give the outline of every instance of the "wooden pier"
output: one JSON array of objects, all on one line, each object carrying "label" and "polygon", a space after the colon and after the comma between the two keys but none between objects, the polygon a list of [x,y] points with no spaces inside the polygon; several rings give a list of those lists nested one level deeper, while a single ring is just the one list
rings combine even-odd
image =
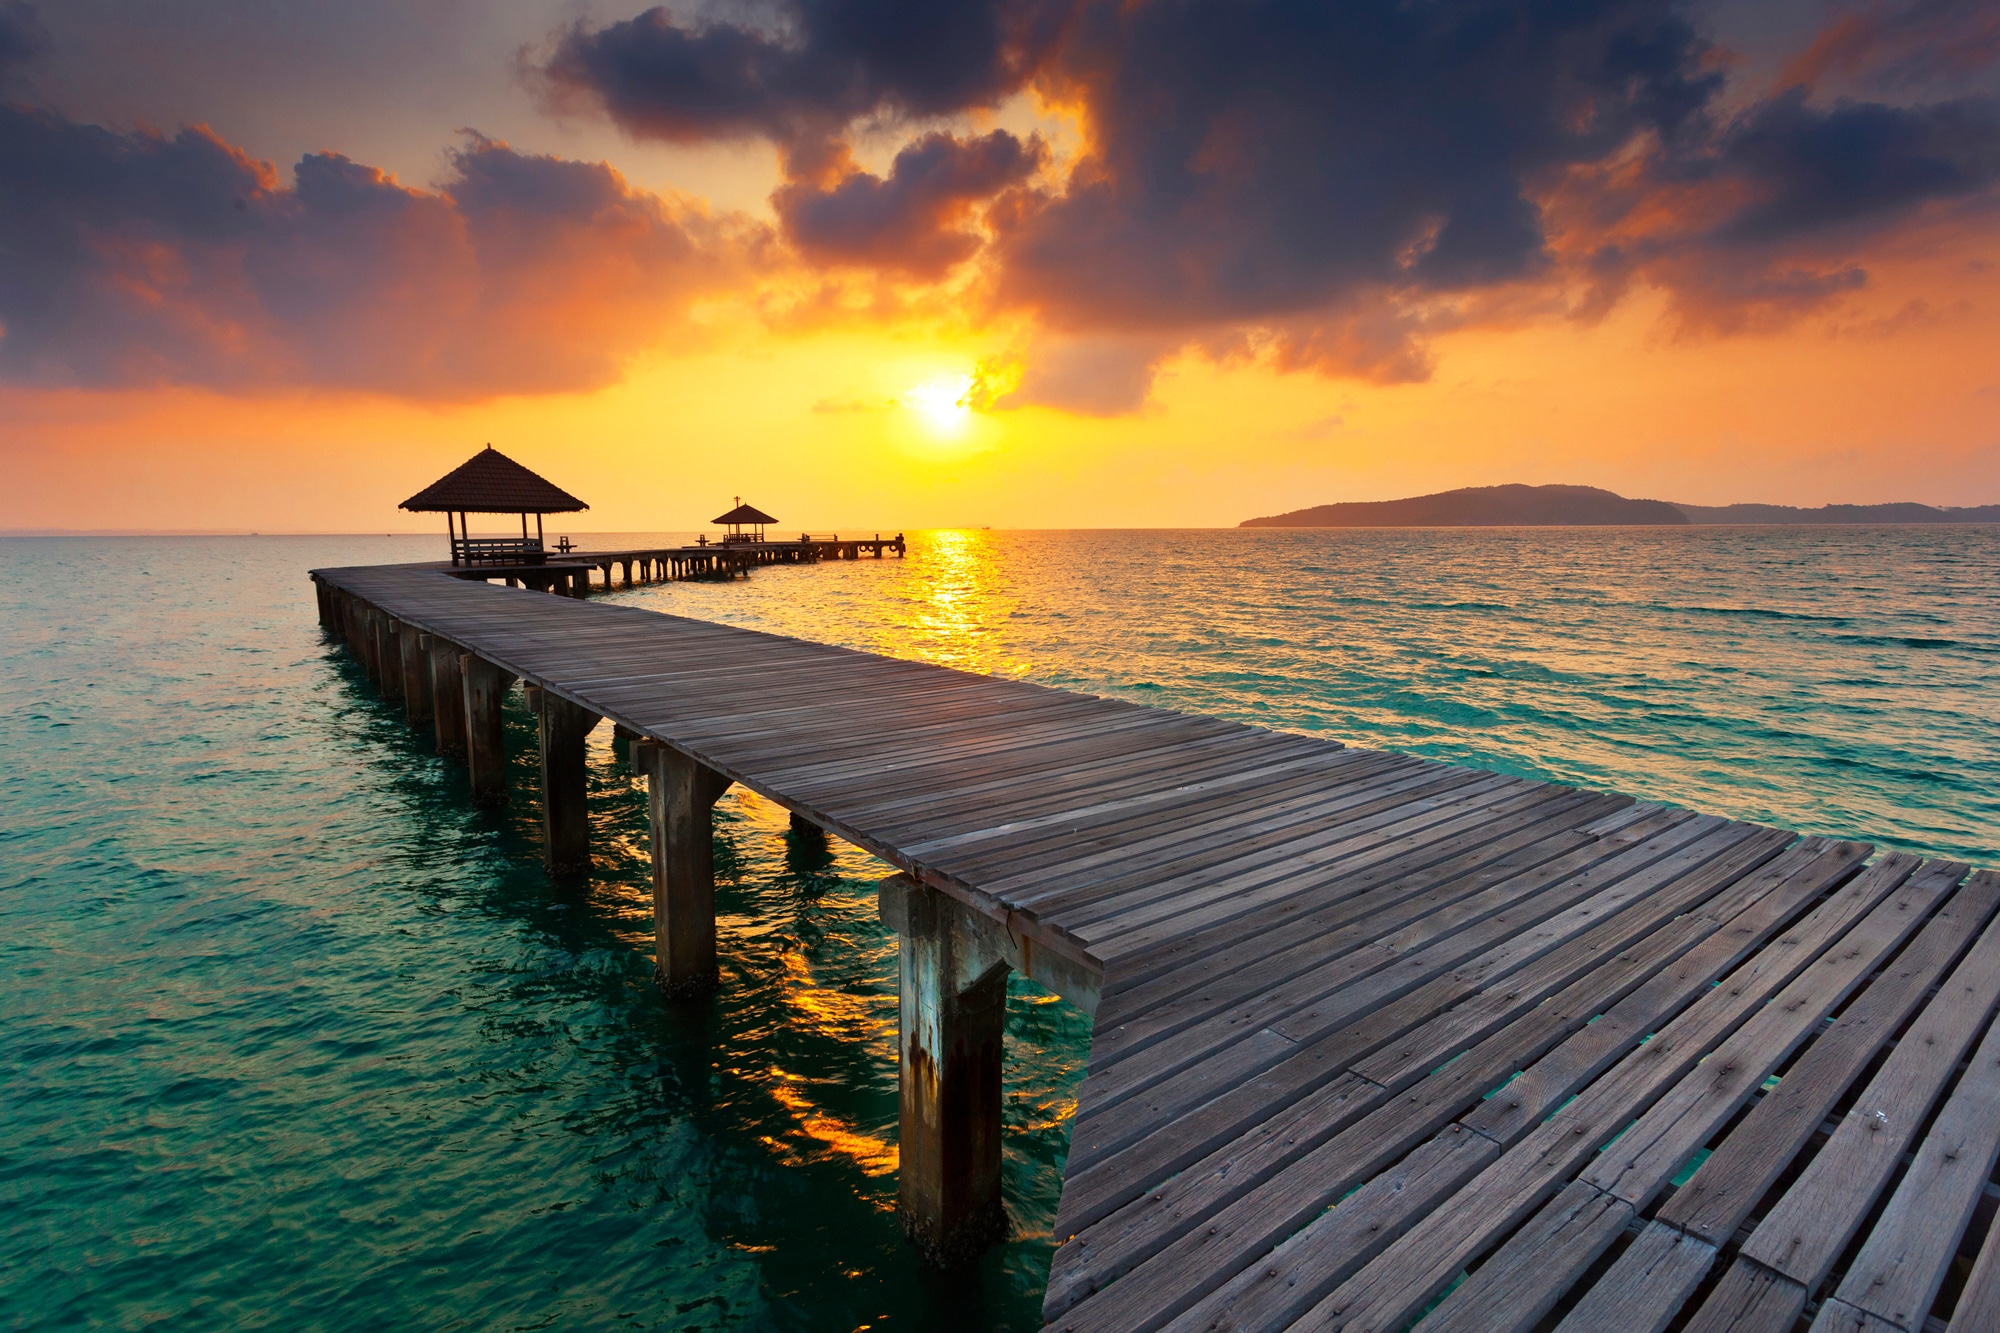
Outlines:
[{"label": "wooden pier", "polygon": [[661,581],[736,577],[765,566],[883,557],[892,553],[901,559],[906,553],[906,541],[901,533],[889,538],[806,537],[796,541],[722,543],[600,551],[553,552],[527,563],[494,562],[435,566],[460,580],[489,581],[581,598],[594,589],[606,590]]},{"label": "wooden pier", "polygon": [[999,1187],[999,1035],[1007,969],[1020,971],[1094,1014],[1093,1047],[1073,1126],[1044,1315],[1056,1330],[1617,1331],[1621,1330],[2000,1330],[2000,1227],[1993,1227],[2000,1113],[2000,875],[1605,795],[669,616],[453,578],[448,566],[316,570],[321,620],[446,751],[467,756],[475,799],[503,800],[498,701],[519,678],[540,718],[544,825],[552,870],[587,864],[582,737],[603,718],[630,735],[649,784],[659,979],[671,992],[703,991],[716,976],[710,806],[738,782],[894,865],[880,909],[901,940],[902,1218],[913,1239],[944,1264],[975,1254],[1004,1224]]}]

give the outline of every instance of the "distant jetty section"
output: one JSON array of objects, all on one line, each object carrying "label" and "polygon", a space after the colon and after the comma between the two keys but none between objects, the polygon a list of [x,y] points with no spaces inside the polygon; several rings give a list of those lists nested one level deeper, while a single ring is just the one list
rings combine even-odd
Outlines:
[{"label": "distant jetty section", "polygon": [[1703,506],[1648,499],[1630,499],[1596,487],[1512,484],[1487,487],[1472,487],[1399,500],[1326,504],[1277,515],[1244,520],[1239,527],[1539,526],[1741,524],[1748,525],[2000,523],[2000,505],[1942,508],[1907,502],[1866,505],[1829,505],[1811,509],[1767,504]]}]

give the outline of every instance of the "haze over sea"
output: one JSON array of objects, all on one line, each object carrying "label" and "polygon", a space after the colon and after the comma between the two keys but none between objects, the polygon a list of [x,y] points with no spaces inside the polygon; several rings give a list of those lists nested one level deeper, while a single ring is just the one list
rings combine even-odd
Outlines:
[{"label": "haze over sea", "polygon": [[[509,723],[517,800],[500,816],[471,809],[461,779],[318,631],[307,568],[437,557],[430,538],[0,539],[0,1176],[0,1302],[16,1327],[1035,1329],[1086,1021],[1018,981],[1008,1025],[1006,1185],[1014,1233],[972,1276],[936,1277],[904,1246],[895,1219],[895,947],[875,916],[872,882],[886,869],[854,849],[793,840],[782,809],[738,789],[717,807],[723,986],[710,1004],[670,1006],[653,991],[643,803],[602,728],[592,741],[595,872],[584,884],[555,886],[540,871],[530,718],[516,703]],[[1683,804],[1697,809],[2000,866],[2000,527],[914,533],[908,559],[762,569],[742,582],[660,585],[613,594],[636,605]]]}]

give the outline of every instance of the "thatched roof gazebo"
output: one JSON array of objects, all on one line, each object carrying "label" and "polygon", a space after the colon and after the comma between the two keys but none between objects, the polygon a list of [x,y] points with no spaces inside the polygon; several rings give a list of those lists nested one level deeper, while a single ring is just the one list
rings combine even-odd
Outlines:
[{"label": "thatched roof gazebo", "polygon": [[[765,541],[764,526],[778,522],[776,518],[742,502],[741,497],[735,497],[737,507],[710,521],[728,527],[728,532],[723,539],[724,544],[733,544]],[[744,529],[755,528],[754,534]]]},{"label": "thatched roof gazebo", "polygon": [[[480,453],[398,506],[405,511],[446,513],[453,564],[500,563],[540,563],[544,560],[542,515],[587,510],[589,505],[487,445]],[[521,537],[471,538],[467,522],[470,512],[520,514]],[[528,515],[535,515],[535,533],[528,535]]]}]

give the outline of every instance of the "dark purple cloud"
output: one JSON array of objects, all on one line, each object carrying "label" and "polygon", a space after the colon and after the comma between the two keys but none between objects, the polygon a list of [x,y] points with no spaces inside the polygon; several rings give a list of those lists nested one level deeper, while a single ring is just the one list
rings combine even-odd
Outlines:
[{"label": "dark purple cloud", "polygon": [[1757,106],[1727,128],[1714,154],[1700,167],[1738,179],[1753,199],[1717,230],[1716,239],[1727,242],[1767,242],[1900,211],[1917,203],[1978,193],[2000,180],[2000,104],[1978,98],[1913,106],[1844,102],[1823,110],[1809,105],[1802,89],[1792,89]]},{"label": "dark purple cloud", "polygon": [[33,7],[20,0],[0,0],[0,92],[4,92],[47,48],[47,35]]},{"label": "dark purple cloud", "polygon": [[[1169,332],[1211,342],[1248,325],[1266,329],[1281,360],[1394,379],[1425,373],[1413,303],[1494,291],[1529,280],[1581,278],[1612,294],[1637,274],[1717,300],[1735,286],[1751,304],[1802,309],[1866,280],[1856,263],[1787,253],[1837,231],[1853,235],[1993,188],[1994,103],[1975,97],[1924,101],[1925,80],[1987,66],[1996,40],[1991,8],[1954,0],[1872,5],[1837,17],[1814,44],[1816,67],[1897,82],[1902,100],[1822,102],[1803,85],[1759,101],[1725,93],[1726,59],[1670,0],[1072,0],[921,6],[798,3],[769,9],[763,25],[719,11],[699,25],[656,9],[629,23],[564,32],[543,70],[553,87],[597,99],[628,131],[683,140],[763,134],[786,148],[795,179],[775,199],[792,236],[809,254],[934,273],[969,251],[971,231],[931,252],[915,245],[916,192],[870,176],[823,179],[852,125],[912,121],[986,106],[1024,86],[1080,110],[1090,148],[1064,180],[1036,190],[996,180],[987,222],[995,297],[1073,335]],[[1634,238],[1622,222],[1650,210],[1680,219]]]},{"label": "dark purple cloud", "polygon": [[1876,0],[1837,11],[1801,54],[1792,59],[1781,80],[1785,85],[1830,88],[1839,93],[1907,94],[1930,95],[1935,89],[1957,87],[1992,73],[2000,61],[2000,10],[1988,0]]},{"label": "dark purple cloud", "polygon": [[927,117],[993,104],[1021,87],[1038,65],[1064,13],[1060,0],[978,0],[974,3],[939,3],[935,0],[798,0],[759,13],[772,16],[768,23],[690,20],[661,7],[597,29],[580,23],[562,34],[539,70],[554,98],[590,97],[630,132],[681,142],[759,135],[784,143],[814,140],[869,114]]},{"label": "dark purple cloud", "polygon": [[975,253],[982,241],[966,227],[972,205],[1026,179],[1041,165],[1046,153],[1039,140],[1025,141],[998,129],[985,136],[960,139],[944,132],[925,135],[898,152],[887,178],[855,170],[824,187],[805,180],[790,182],[772,199],[788,236],[807,257],[825,262],[866,265],[934,278]]},{"label": "dark purple cloud", "polygon": [[1567,3],[1317,5],[1286,0],[1180,0],[1176,3],[1088,6],[1048,73],[1088,105],[1097,149],[1062,190],[1021,211],[1004,232],[1007,293],[1071,324],[1201,324],[1287,317],[1383,288],[1433,292],[1509,281],[1532,274],[1548,260],[1531,188],[1543,173],[1608,154],[1643,130],[1671,142],[1688,132],[1720,81],[1703,67],[1704,45],[1667,4],[1644,0]]},{"label": "dark purple cloud", "polygon": [[438,191],[415,190],[336,153],[309,154],[296,165],[291,183],[199,126],[169,135],[80,125],[48,111],[0,107],[0,378],[42,385],[188,383],[222,386],[314,384],[440,398],[586,388],[615,380],[629,354],[659,342],[692,292],[742,281],[746,238],[631,189],[607,166],[526,155],[475,136],[450,156],[451,172]]}]

